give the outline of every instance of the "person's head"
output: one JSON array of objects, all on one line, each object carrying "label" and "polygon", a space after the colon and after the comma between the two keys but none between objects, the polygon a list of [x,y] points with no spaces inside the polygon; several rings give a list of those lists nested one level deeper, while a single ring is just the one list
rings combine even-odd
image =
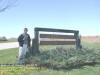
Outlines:
[{"label": "person's head", "polygon": [[27,28],[24,28],[24,33],[27,34],[28,30]]}]

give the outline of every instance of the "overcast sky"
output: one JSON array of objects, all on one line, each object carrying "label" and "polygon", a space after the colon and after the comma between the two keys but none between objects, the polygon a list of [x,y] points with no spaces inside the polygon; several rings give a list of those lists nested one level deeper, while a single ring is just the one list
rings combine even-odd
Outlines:
[{"label": "overcast sky", "polygon": [[34,28],[37,27],[55,28],[77,30],[79,30],[81,35],[86,36],[100,35],[100,0],[18,0],[18,1],[15,5],[15,6],[5,11],[0,13],[0,36],[5,36],[9,38],[10,37],[18,37],[22,32],[23,34],[23,28],[27,27],[29,29],[29,33],[31,36],[32,38],[34,35]]}]

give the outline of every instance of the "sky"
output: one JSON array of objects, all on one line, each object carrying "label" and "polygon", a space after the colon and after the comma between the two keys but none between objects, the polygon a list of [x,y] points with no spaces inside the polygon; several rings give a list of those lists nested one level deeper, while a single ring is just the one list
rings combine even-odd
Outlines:
[{"label": "sky", "polygon": [[3,12],[0,12],[0,36],[6,36],[7,38],[14,37],[18,37],[22,32],[23,34],[23,30],[25,27],[28,28],[29,32],[28,32],[33,39],[34,35],[34,28],[37,27],[53,28],[62,29],[74,30],[78,30],[80,31],[80,35],[85,36],[99,36],[100,34],[100,0],[18,0],[12,7]]}]

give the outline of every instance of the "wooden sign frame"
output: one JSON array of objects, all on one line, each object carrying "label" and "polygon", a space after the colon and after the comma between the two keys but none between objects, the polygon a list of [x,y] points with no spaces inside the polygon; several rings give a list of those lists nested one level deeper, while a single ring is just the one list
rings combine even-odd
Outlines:
[{"label": "wooden sign frame", "polygon": [[[45,28],[35,28],[34,32],[35,36],[35,38],[33,40],[32,48],[34,53],[39,53],[39,45],[76,45],[76,49],[80,48],[80,44],[79,31],[77,30],[69,30],[59,29]],[[39,38],[50,38],[63,39],[75,39],[75,41],[40,41],[39,43]],[[66,35],[52,34],[40,34],[40,37],[39,34],[40,31],[47,32],[54,32],[67,33],[73,33],[74,35],[75,36],[71,35]]]}]

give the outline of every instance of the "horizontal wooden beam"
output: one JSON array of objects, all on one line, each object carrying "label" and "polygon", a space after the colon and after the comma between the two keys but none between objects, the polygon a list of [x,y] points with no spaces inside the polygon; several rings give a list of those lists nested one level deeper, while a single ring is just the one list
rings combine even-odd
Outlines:
[{"label": "horizontal wooden beam", "polygon": [[52,32],[57,32],[70,33],[76,33],[80,31],[75,30],[69,30],[59,29],[47,28],[35,28],[35,31],[39,31]]},{"label": "horizontal wooden beam", "polygon": [[76,41],[40,41],[40,45],[75,45],[76,43]]},{"label": "horizontal wooden beam", "polygon": [[49,38],[53,39],[51,38],[60,39],[75,39],[74,35],[63,35],[51,34],[40,34],[40,38]]}]

